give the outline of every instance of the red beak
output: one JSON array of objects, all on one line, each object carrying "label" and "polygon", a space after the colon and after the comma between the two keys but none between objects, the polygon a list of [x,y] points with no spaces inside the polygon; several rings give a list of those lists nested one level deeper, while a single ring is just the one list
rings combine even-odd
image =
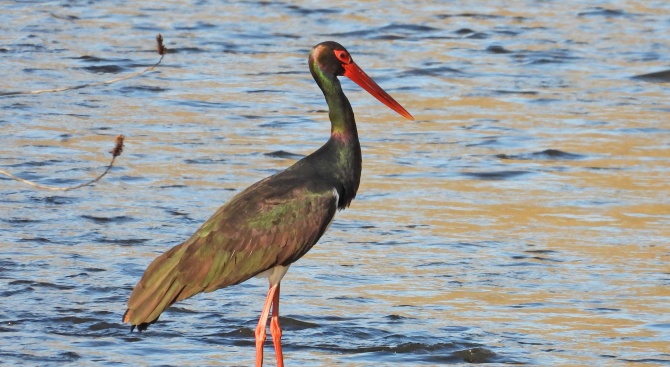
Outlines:
[{"label": "red beak", "polygon": [[353,61],[347,64],[343,64],[345,71],[344,75],[353,81],[384,104],[409,120],[414,120],[413,116],[387,93],[373,80],[356,64]]}]

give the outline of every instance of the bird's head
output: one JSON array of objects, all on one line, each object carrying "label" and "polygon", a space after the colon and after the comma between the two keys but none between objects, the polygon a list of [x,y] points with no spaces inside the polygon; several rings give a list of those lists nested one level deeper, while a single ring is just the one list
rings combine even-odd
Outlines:
[{"label": "bird's head", "polygon": [[389,95],[356,64],[350,54],[343,46],[336,42],[330,41],[325,41],[314,46],[309,56],[309,68],[317,81],[321,86],[321,78],[333,78],[339,76],[344,76],[350,79],[387,106],[408,119],[414,120],[411,114],[407,111]]}]

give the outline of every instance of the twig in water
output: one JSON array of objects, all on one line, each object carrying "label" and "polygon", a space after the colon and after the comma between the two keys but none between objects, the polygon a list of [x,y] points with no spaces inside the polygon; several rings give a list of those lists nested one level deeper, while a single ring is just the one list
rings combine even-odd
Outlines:
[{"label": "twig in water", "polygon": [[0,174],[3,174],[13,179],[24,183],[41,189],[45,189],[55,191],[67,191],[72,190],[86,186],[94,183],[98,181],[107,174],[109,170],[113,167],[116,157],[120,156],[123,150],[124,136],[118,134],[115,140],[115,145],[114,149],[110,153],[112,154],[112,158],[109,164],[104,171],[104,172],[91,181],[73,186],[67,187],[55,187],[38,184],[34,182],[17,177],[1,169],[0,170]]},{"label": "twig in water", "polygon": [[163,37],[159,33],[156,37],[157,45],[157,50],[160,56],[161,56],[157,63],[141,71],[122,77],[110,80],[85,84],[76,86],[44,90],[26,91],[0,92],[0,96],[25,95],[46,93],[73,90],[115,83],[116,82],[129,79],[143,74],[149,71],[151,71],[160,64],[163,58],[167,52],[167,48],[163,44]]}]

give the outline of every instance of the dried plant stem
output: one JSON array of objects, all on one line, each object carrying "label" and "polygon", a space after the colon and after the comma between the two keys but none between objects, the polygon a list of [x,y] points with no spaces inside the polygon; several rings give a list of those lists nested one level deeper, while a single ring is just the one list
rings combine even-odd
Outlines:
[{"label": "dried plant stem", "polygon": [[55,191],[67,191],[72,190],[86,186],[90,185],[98,181],[109,172],[109,171],[113,166],[116,158],[123,152],[124,135],[118,135],[115,140],[115,145],[114,149],[110,153],[112,154],[112,158],[110,162],[102,174],[101,174],[92,180],[84,183],[72,186],[66,187],[56,187],[38,184],[34,182],[17,177],[10,173],[0,169],[0,173],[20,182],[42,189],[50,190]]},{"label": "dried plant stem", "polygon": [[[65,91],[110,84],[120,81],[129,79],[145,73],[152,70],[159,65],[167,52],[167,48],[163,45],[163,37],[159,33],[156,37],[157,47],[157,51],[161,57],[156,64],[141,71],[122,77],[111,80],[80,85],[71,87],[44,90],[9,92],[0,92],[0,96],[39,94],[44,93]],[[117,135],[115,142],[115,148],[111,151],[112,159],[102,174],[90,181],[73,186],[65,187],[56,187],[38,184],[34,182],[20,178],[4,170],[0,169],[0,173],[17,181],[42,189],[57,191],[68,191],[90,185],[97,182],[109,172],[113,166],[116,158],[122,153],[123,149],[124,135]]]},{"label": "dried plant stem", "polygon": [[156,37],[157,45],[157,50],[160,55],[160,58],[157,63],[141,71],[122,77],[110,80],[85,84],[76,86],[67,87],[52,89],[28,91],[0,92],[0,96],[24,95],[28,95],[46,93],[59,92],[103,85],[110,84],[135,77],[151,71],[161,63],[167,51],[166,47],[163,44],[163,38],[159,33]]},{"label": "dried plant stem", "polygon": [[28,91],[2,92],[0,92],[0,96],[23,95],[37,94],[59,92],[97,86],[109,84],[132,78],[145,73],[152,70],[162,62],[163,56],[161,56],[158,62],[152,66],[147,68],[144,70],[122,77],[110,80],[92,83],[84,84],[76,86],[66,87],[61,88],[40,90]]}]

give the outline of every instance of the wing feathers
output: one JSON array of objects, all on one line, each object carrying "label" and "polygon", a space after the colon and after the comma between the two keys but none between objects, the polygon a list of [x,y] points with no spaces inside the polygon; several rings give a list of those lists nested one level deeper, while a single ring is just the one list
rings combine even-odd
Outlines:
[{"label": "wing feathers", "polygon": [[312,189],[283,180],[277,175],[261,181],[239,194],[221,208],[188,240],[156,258],[148,268],[131,294],[123,321],[145,328],[156,320],[165,309],[175,302],[188,298],[200,292],[208,292],[244,281],[264,271],[279,265],[288,265],[303,256],[318,240],[327,228],[337,209],[337,194],[332,188]]}]

